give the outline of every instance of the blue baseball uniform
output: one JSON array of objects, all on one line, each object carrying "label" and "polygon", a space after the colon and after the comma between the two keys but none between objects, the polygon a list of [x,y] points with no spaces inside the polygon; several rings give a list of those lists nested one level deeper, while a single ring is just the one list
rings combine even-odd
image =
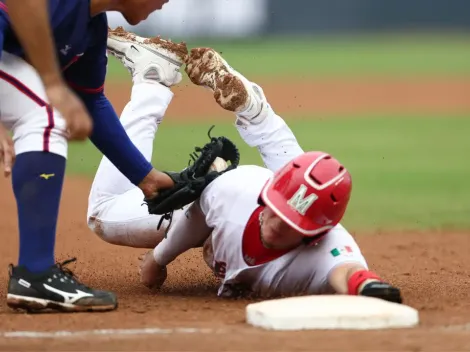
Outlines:
[{"label": "blue baseball uniform", "polygon": [[[17,157],[13,171],[13,187],[18,207],[20,234],[20,247],[19,264],[27,267],[30,271],[39,272],[54,264],[54,249],[56,226],[67,153],[67,141],[65,135],[65,121],[48,103],[41,80],[33,68],[27,64],[23,50],[11,28],[5,4],[0,0],[0,112],[0,121],[13,131],[13,136]],[[107,64],[106,46],[108,26],[106,14],[102,13],[94,17],[90,17],[90,0],[49,0],[49,8],[53,33],[64,78],[84,102],[94,122],[93,131],[90,139],[101,152],[134,184],[138,185],[151,170],[152,166],[132,143],[123,128],[112,106],[104,94],[104,86]],[[40,177],[43,175],[53,175],[53,177]]]}]

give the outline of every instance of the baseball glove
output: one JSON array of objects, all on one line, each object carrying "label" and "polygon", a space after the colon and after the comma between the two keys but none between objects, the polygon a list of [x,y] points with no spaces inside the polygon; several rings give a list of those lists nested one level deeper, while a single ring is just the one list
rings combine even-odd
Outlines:
[{"label": "baseball glove", "polygon": [[[193,162],[189,161],[189,165],[180,172],[165,172],[174,181],[174,186],[160,191],[157,196],[151,199],[145,198],[149,213],[152,214],[165,215],[163,218],[169,219],[172,212],[196,200],[210,183],[219,176],[228,171],[234,169],[238,166],[240,157],[238,149],[234,143],[225,137],[211,137],[210,133],[214,125],[209,130],[208,134],[210,141],[202,148],[196,147],[194,152],[190,154]],[[210,170],[211,165],[218,156],[231,164],[224,171],[214,171]]]}]

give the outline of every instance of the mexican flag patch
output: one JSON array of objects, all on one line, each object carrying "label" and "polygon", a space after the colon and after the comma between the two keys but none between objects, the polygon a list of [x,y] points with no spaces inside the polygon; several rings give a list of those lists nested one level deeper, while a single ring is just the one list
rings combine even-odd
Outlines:
[{"label": "mexican flag patch", "polygon": [[346,255],[354,253],[353,252],[352,248],[349,246],[345,246],[343,247],[335,248],[329,252],[335,257],[342,255]]}]

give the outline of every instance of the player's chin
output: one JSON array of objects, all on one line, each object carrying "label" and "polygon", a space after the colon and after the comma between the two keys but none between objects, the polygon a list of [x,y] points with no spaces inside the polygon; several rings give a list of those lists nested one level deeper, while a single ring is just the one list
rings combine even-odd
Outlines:
[{"label": "player's chin", "polygon": [[279,250],[281,250],[285,248],[286,247],[284,243],[275,237],[274,238],[269,236],[261,236],[261,241],[264,247],[268,249]]},{"label": "player's chin", "polygon": [[132,16],[124,15],[123,13],[123,15],[125,19],[130,25],[134,26],[138,24],[142,21],[146,19],[146,16],[145,18],[136,16]]},{"label": "player's chin", "polygon": [[164,0],[160,2],[157,6],[157,10],[161,10],[165,4],[169,2],[169,0]]},{"label": "player's chin", "polygon": [[295,237],[284,236],[278,233],[274,232],[267,231],[266,235],[261,234],[261,240],[264,247],[268,249],[279,250],[285,250],[294,248],[301,244],[302,241],[301,238]]}]

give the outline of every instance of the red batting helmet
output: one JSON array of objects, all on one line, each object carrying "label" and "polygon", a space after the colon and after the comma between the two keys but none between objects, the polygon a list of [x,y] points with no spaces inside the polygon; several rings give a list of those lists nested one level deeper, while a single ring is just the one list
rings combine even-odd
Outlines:
[{"label": "red batting helmet", "polygon": [[291,227],[308,237],[324,234],[339,223],[343,216],[349,201],[352,188],[352,182],[350,174],[340,162],[327,153],[312,150],[297,157],[275,173],[273,177],[266,183],[261,193],[261,200]]}]

